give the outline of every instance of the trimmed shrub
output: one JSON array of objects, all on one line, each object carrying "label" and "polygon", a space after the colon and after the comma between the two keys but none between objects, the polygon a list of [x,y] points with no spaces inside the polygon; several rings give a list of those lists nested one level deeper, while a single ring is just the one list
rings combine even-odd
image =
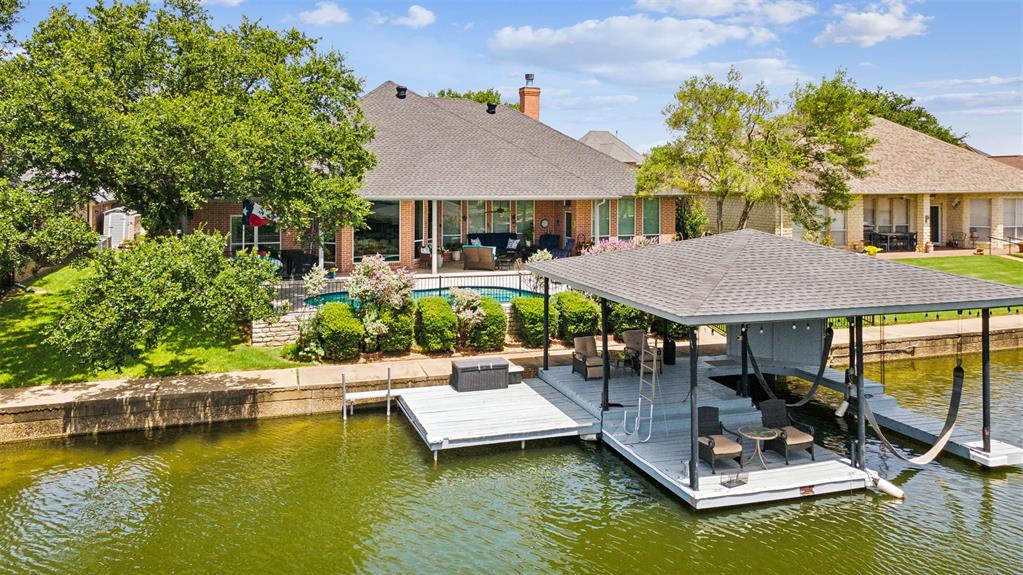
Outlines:
[{"label": "trimmed shrub", "polygon": [[622,331],[633,329],[642,329],[646,330],[649,326],[649,319],[647,313],[629,306],[611,302],[610,307],[609,322],[610,331],[616,335],[620,335]]},{"label": "trimmed shrub", "polygon": [[478,351],[497,351],[503,349],[507,328],[507,317],[504,309],[498,301],[491,297],[484,297],[480,302],[480,308],[484,313],[483,320],[473,329],[472,340],[473,348]]},{"label": "trimmed shrub", "polygon": [[391,308],[384,308],[379,315],[379,320],[387,327],[387,332],[378,338],[379,350],[386,353],[407,352],[411,350],[415,334],[416,307],[413,301],[399,310]]},{"label": "trimmed shrub", "polygon": [[558,310],[559,319],[558,330],[558,338],[567,341],[577,336],[597,334],[599,328],[600,310],[597,304],[578,291],[567,291],[552,296],[552,306]]},{"label": "trimmed shrub", "polygon": [[359,354],[359,347],[364,335],[364,329],[362,323],[353,313],[352,309],[348,304],[337,302],[332,302],[323,306],[314,319],[314,330],[321,347],[324,358],[332,360],[347,360],[356,358]]},{"label": "trimmed shrub", "polygon": [[[520,338],[529,346],[538,347],[543,346],[543,317],[544,313],[543,298],[531,297],[518,297],[513,299],[511,303],[514,316],[518,325]],[[549,334],[553,336],[557,334],[559,323],[558,309],[552,305],[549,310]]]},{"label": "trimmed shrub", "polygon": [[416,327],[416,338],[420,348],[426,352],[444,352],[453,351],[457,333],[458,321],[450,305],[446,299],[439,297],[428,297],[418,301],[418,307]]}]

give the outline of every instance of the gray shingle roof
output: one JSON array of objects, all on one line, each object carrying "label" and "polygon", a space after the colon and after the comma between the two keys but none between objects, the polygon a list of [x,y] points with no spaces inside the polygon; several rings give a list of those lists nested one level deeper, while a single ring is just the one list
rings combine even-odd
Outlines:
[{"label": "gray shingle roof", "polygon": [[644,160],[644,156],[628,145],[615,135],[608,131],[602,130],[594,130],[586,133],[579,141],[612,157],[622,162],[637,164],[642,164]]},{"label": "gray shingle roof", "polygon": [[486,114],[486,106],[467,100],[423,97],[409,90],[405,99],[395,98],[396,83],[386,82],[363,97],[361,104],[367,118],[376,128],[376,136],[369,146],[377,155],[377,165],[368,175],[359,194],[371,199],[554,199],[618,197],[635,194],[635,174],[629,167],[549,127],[507,107],[499,106],[495,114]]},{"label": "gray shingle roof", "polygon": [[740,231],[649,247],[528,264],[527,269],[586,292],[635,307],[682,324],[695,325],[725,323],[792,320],[919,311],[935,311],[1023,305],[1023,289],[1016,287],[889,261],[750,230]]}]

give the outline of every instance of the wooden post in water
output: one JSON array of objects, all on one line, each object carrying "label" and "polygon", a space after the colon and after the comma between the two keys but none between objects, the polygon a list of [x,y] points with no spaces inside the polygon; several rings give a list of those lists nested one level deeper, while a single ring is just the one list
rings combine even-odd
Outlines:
[{"label": "wooden post in water", "polygon": [[857,447],[856,454],[857,466],[861,469],[865,469],[866,401],[864,390],[864,376],[862,368],[864,351],[863,344],[863,316],[855,316],[855,329],[856,349],[855,356],[857,368],[856,373],[857,417]]},{"label": "wooden post in water", "polygon": [[987,307],[982,310],[982,435],[983,451],[990,453],[991,449],[991,420],[990,413],[991,405],[990,382],[990,311]]},{"label": "wooden post in water", "polygon": [[549,278],[544,277],[544,304],[543,327],[543,370],[546,371],[549,369],[549,307],[550,303],[549,292]]},{"label": "wooden post in water", "polygon": [[690,367],[689,373],[690,385],[690,444],[691,450],[689,464],[690,486],[694,491],[699,490],[698,460],[699,454],[699,446],[697,396],[697,373],[698,351],[697,328],[689,327],[689,339],[690,351],[689,355]]},{"label": "wooden post in water", "polygon": [[602,354],[602,360],[603,364],[602,373],[602,384],[601,407],[601,412],[608,411],[609,404],[610,358],[608,348],[608,325],[609,307],[606,298],[601,298],[600,308],[601,312]]}]

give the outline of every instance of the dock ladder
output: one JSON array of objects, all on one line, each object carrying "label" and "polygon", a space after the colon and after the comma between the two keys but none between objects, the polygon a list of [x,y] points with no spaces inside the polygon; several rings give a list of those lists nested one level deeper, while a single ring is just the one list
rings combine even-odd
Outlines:
[{"label": "dock ladder", "polygon": [[648,442],[652,435],[654,412],[656,402],[658,366],[659,356],[658,339],[655,334],[652,347],[648,345],[648,341],[644,334],[639,357],[639,389],[636,415],[634,421],[634,428],[630,431],[627,424],[628,412],[623,411],[623,427],[627,435],[631,436],[640,432],[643,422],[648,422],[648,431],[645,438],[639,440],[640,443]]}]

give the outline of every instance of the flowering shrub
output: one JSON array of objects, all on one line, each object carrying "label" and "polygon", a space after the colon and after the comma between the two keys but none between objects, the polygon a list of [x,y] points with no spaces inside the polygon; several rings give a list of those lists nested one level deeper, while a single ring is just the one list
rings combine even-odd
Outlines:
[{"label": "flowering shrub", "polygon": [[468,289],[453,287],[449,292],[452,302],[452,307],[458,322],[457,336],[459,345],[466,345],[470,340],[475,329],[485,318],[485,312],[481,307],[482,296],[478,292]]},{"label": "flowering shrub", "polygon": [[[527,260],[528,263],[551,261],[554,259],[552,254],[547,250],[540,250],[531,255]],[[532,291],[539,292],[543,289],[543,278],[535,274],[531,274],[529,279],[527,281]]]},{"label": "flowering shrub", "polygon": [[310,297],[319,295],[325,290],[327,283],[327,272],[324,268],[317,266],[313,266],[303,277],[303,282],[306,293]]},{"label": "flowering shrub", "polygon": [[586,255],[609,252],[627,250],[651,245],[655,245],[659,242],[657,238],[647,238],[640,236],[636,236],[629,240],[612,239],[604,240],[582,251],[582,255]]},{"label": "flowering shrub", "polygon": [[346,285],[349,299],[357,305],[357,311],[364,328],[364,350],[375,351],[379,348],[380,338],[388,333],[388,324],[380,319],[382,310],[389,309],[401,311],[413,303],[411,295],[414,283],[414,276],[412,271],[404,268],[393,271],[386,262],[384,256],[378,255],[365,257],[353,270]]},{"label": "flowering shrub", "polygon": [[885,251],[881,248],[876,246],[869,245],[863,247],[863,252],[871,256],[875,256],[879,253]]}]

